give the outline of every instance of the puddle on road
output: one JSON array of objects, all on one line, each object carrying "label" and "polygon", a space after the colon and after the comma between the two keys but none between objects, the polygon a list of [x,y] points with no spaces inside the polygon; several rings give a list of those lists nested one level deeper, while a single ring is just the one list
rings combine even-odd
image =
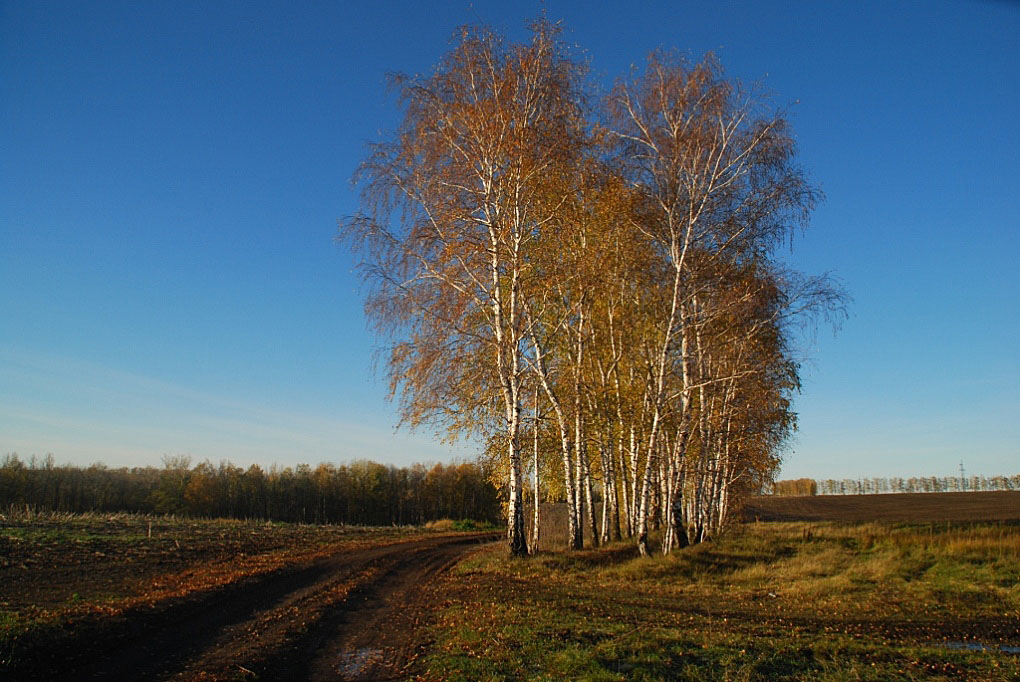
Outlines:
[{"label": "puddle on road", "polygon": [[1020,654],[1020,646],[994,645],[988,645],[978,642],[949,641],[937,643],[938,646],[956,650],[981,651],[996,651],[1013,654]]},{"label": "puddle on road", "polygon": [[343,679],[357,679],[362,675],[370,670],[373,665],[381,661],[383,657],[383,650],[376,648],[362,648],[355,650],[342,653],[339,658],[338,671]]}]

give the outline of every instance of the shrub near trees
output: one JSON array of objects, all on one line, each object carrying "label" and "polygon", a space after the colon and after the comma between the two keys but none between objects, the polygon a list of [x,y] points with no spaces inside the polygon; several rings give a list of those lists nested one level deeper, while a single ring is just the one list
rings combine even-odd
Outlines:
[{"label": "shrub near trees", "polygon": [[501,516],[497,493],[483,467],[475,463],[435,464],[430,467],[420,464],[399,468],[364,460],[338,465],[323,463],[313,469],[308,465],[264,470],[255,464],[246,469],[222,461],[217,467],[207,461],[192,467],[188,457],[165,457],[163,468],[110,469],[98,463],[89,467],[55,466],[51,454],[40,463],[33,458],[26,464],[15,454],[7,454],[0,464],[0,507],[28,505],[35,508],[67,512],[120,511],[312,523],[340,523],[366,525],[417,524],[444,518],[497,522]]},{"label": "shrub near trees", "polygon": [[843,295],[828,279],[804,277],[781,266],[774,254],[806,220],[819,195],[796,164],[792,131],[762,92],[728,78],[712,55],[696,63],[672,52],[653,52],[643,69],[599,99],[552,24],[538,20],[529,42],[517,44],[486,28],[464,28],[430,76],[394,78],[405,117],[390,139],[374,144],[354,178],[362,190],[361,212],[340,221],[340,239],[358,252],[369,291],[365,310],[378,332],[390,340],[387,371],[406,423],[434,423],[451,435],[471,434],[487,443],[497,482],[505,493],[509,551],[526,554],[523,491],[527,476],[568,507],[568,546],[579,549],[588,527],[596,544],[626,535],[647,555],[650,529],[662,528],[664,552],[720,533],[739,498],[773,480],[782,446],[796,425],[790,397],[800,384],[791,346],[791,329],[816,315],[842,314]]},{"label": "shrub near trees", "polygon": [[802,478],[791,480],[781,480],[776,482],[773,487],[773,494],[779,496],[809,496],[818,494],[818,487],[816,481],[812,479]]}]

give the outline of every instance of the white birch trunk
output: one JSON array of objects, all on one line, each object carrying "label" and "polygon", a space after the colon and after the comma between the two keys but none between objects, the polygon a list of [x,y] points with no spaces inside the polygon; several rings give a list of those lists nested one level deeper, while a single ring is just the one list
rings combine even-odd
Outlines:
[{"label": "white birch trunk", "polygon": [[539,432],[540,418],[538,389],[535,390],[534,410],[533,447],[534,485],[533,492],[534,503],[531,544],[530,549],[532,554],[536,554],[539,548],[540,538],[540,473],[539,450]]}]

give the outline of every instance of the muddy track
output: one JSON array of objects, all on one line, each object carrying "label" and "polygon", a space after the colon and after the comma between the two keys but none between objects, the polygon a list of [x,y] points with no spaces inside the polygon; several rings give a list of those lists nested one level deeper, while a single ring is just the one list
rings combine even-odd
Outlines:
[{"label": "muddy track", "polygon": [[342,553],[204,594],[155,613],[140,613],[77,638],[64,657],[58,653],[31,673],[16,679],[109,680],[366,680],[403,679],[421,641],[420,624],[431,611],[420,587],[480,544],[498,539],[492,533],[418,540]]}]

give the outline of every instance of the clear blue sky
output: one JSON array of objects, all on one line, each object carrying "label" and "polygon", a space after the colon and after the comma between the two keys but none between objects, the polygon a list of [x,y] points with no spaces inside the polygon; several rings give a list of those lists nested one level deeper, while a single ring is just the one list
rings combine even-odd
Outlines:
[{"label": "clear blue sky", "polygon": [[392,434],[396,413],[371,365],[375,342],[367,333],[350,257],[332,243],[337,218],[357,209],[349,178],[369,142],[394,129],[398,111],[384,84],[387,71],[427,72],[448,47],[455,25],[483,21],[521,38],[525,21],[544,9],[589,56],[594,73],[607,83],[658,46],[717,53],[731,76],[762,80],[791,111],[803,165],[828,195],[788,258],[805,272],[838,274],[856,301],[840,335],[824,330],[805,342],[804,389],[797,402],[802,428],[786,457],[782,476],[953,475],[961,459],[972,474],[1018,473],[1020,462],[1020,4],[1007,2],[547,2],[543,3],[0,2],[0,453],[53,454],[61,464],[157,465],[164,454],[268,465],[367,458],[400,464],[472,456],[472,447],[438,445],[429,432]]}]

